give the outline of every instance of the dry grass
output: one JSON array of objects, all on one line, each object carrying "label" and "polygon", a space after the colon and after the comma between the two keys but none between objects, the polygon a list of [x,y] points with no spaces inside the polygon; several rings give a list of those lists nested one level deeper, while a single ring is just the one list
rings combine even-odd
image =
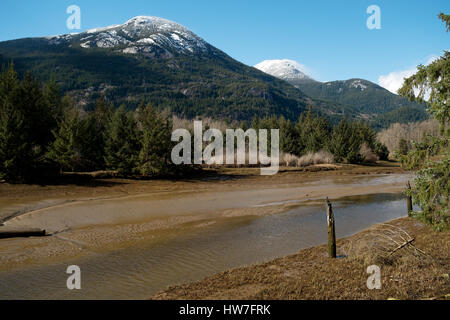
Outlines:
[{"label": "dry grass", "polygon": [[[156,295],[153,299],[317,299],[412,299],[449,298],[450,290],[450,232],[438,233],[409,218],[394,220],[387,225],[380,225],[345,239],[338,240],[338,254],[344,257],[336,259],[328,259],[326,245],[303,250],[297,254],[262,264],[224,272],[195,283],[172,287]],[[403,230],[416,239],[411,243],[424,254],[412,254],[413,248],[403,248],[390,255],[381,255],[374,248],[372,240],[381,232],[385,232],[386,228],[393,230]],[[366,272],[367,266],[377,264],[381,269],[382,290],[369,290],[365,284],[369,276]]]},{"label": "dry grass", "polygon": [[326,151],[322,151],[324,150],[314,153],[309,153],[299,159],[297,165],[300,166],[316,165],[321,164],[333,164],[334,162],[334,158],[332,154]]},{"label": "dry grass", "polygon": [[280,156],[280,164],[286,167],[305,167],[313,165],[326,164],[334,164],[334,159],[333,155],[326,151],[321,150],[321,151],[314,153],[310,152],[305,155],[301,157],[296,156],[288,153],[282,153]]},{"label": "dry grass", "polygon": [[282,153],[280,156],[280,165],[287,167],[293,167],[297,166],[298,160],[299,159],[297,156],[287,153]]}]

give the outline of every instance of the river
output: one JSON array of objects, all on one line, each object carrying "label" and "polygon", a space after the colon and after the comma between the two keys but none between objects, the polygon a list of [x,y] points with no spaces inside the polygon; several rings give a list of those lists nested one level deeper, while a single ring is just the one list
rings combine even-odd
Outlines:
[{"label": "river", "polygon": [[[242,216],[220,219],[215,223],[157,241],[141,241],[130,247],[102,252],[90,252],[84,256],[59,262],[27,266],[12,270],[0,271],[0,299],[145,299],[168,286],[198,280],[212,274],[236,267],[268,261],[274,258],[296,253],[303,248],[319,245],[326,242],[326,223],[324,205],[315,201],[302,201],[283,213],[259,216]],[[338,238],[348,236],[376,224],[405,216],[406,212],[404,196],[397,193],[379,193],[339,198],[333,201]],[[67,277],[66,270],[69,265],[78,265],[81,269],[82,290],[68,290],[66,286]],[[274,205],[271,203],[264,203],[259,206]]]}]

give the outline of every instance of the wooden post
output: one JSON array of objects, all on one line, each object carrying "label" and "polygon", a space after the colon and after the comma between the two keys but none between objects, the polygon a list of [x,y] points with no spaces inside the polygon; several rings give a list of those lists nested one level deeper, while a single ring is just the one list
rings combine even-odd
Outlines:
[{"label": "wooden post", "polygon": [[335,226],[334,215],[332,209],[332,205],[329,201],[327,196],[326,202],[327,210],[327,220],[328,240],[328,247],[329,257],[332,258],[336,258],[336,243]]},{"label": "wooden post", "polygon": [[[412,209],[413,211],[412,202],[412,197],[409,195],[407,195],[407,208],[409,218],[411,215]],[[407,183],[407,188],[409,192],[411,190],[411,186],[409,180]]]}]

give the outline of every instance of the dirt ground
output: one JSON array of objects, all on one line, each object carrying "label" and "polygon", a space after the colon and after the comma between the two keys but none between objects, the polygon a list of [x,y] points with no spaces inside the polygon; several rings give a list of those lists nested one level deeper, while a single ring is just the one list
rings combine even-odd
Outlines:
[{"label": "dirt ground", "polygon": [[[199,191],[211,189],[212,183],[216,188],[219,184],[221,188],[233,188],[237,185],[244,186],[266,186],[295,183],[319,178],[353,174],[379,174],[406,173],[397,163],[381,161],[377,164],[371,165],[319,165],[302,168],[285,168],[281,167],[278,174],[273,176],[260,176],[260,168],[232,168],[204,169],[203,174],[186,178],[170,180],[161,179],[147,180],[141,180],[110,178],[102,178],[101,175],[91,174],[80,175],[76,178],[69,176],[66,179],[53,184],[40,185],[32,184],[11,184],[0,181],[0,213],[5,203],[16,201],[22,203],[40,201],[47,199],[86,199],[109,198],[133,194],[161,192],[183,190],[192,190]],[[0,215],[0,223],[2,218]]]},{"label": "dirt ground", "polygon": [[[189,299],[281,299],[285,300],[298,299],[450,299],[450,232],[435,232],[412,218],[402,218],[386,224],[378,225],[348,238],[338,240],[338,259],[328,258],[326,245],[302,250],[298,254],[278,259],[259,265],[250,266],[224,272],[195,283],[171,287],[151,298],[156,300]],[[408,240],[415,238],[410,244],[390,254],[386,252],[381,253],[378,240],[382,234],[389,235],[401,235]],[[366,270],[369,265],[376,265],[380,267],[381,277],[381,289],[369,290],[366,283],[370,275]],[[384,242],[388,252],[398,247],[395,243]]]}]

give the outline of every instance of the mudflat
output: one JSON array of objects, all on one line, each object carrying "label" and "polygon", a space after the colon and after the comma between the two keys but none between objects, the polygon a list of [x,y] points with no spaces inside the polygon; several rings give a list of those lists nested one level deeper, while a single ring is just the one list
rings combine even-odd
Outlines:
[{"label": "mudflat", "polygon": [[42,238],[3,239],[0,248],[0,270],[6,270],[77,257],[89,250],[112,250],[133,245],[140,241],[158,241],[178,232],[189,232],[190,227],[200,228],[230,217],[274,214],[285,211],[303,201],[321,201],[326,197],[332,199],[347,196],[381,193],[400,193],[410,176],[394,163],[385,162],[377,165],[369,166],[344,165],[340,166],[318,166],[301,169],[283,169],[276,176],[259,176],[259,169],[243,168],[229,168],[207,171],[203,177],[178,180],[154,180],[92,179],[81,183],[45,186],[0,184],[0,219],[8,228],[38,228],[47,230],[50,236]]}]

